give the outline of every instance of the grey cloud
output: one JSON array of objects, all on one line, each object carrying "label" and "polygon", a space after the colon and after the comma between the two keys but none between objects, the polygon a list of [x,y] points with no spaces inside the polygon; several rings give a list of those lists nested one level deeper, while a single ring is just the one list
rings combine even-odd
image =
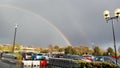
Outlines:
[{"label": "grey cloud", "polygon": [[[103,46],[104,44],[111,43],[112,41],[112,36],[111,23],[106,23],[106,22],[103,18],[103,11],[107,9],[111,11],[111,15],[113,15],[114,8],[115,9],[120,7],[119,3],[120,1],[110,0],[111,1],[104,0],[100,0],[98,1],[94,0],[90,1],[86,0],[83,1],[79,0],[51,0],[53,1],[47,0],[26,0],[24,1],[10,0],[8,1],[1,1],[0,4],[6,4],[15,6],[20,8],[25,9],[29,11],[37,14],[41,16],[52,23],[53,24],[65,34],[67,38],[71,41],[73,45],[78,45],[83,44],[92,45],[90,44],[94,41],[96,44],[101,45]],[[31,15],[23,12],[17,11],[16,12],[18,13],[12,13],[16,11],[13,9],[6,9],[10,12],[5,11],[9,14],[11,13],[13,14],[13,18],[16,18],[19,23],[21,26],[22,27],[18,29],[20,33],[25,33],[24,35],[17,35],[21,37],[17,37],[19,42],[24,42],[24,44],[30,42],[28,43],[35,44],[41,44],[47,45],[49,42],[51,40],[49,39],[54,37],[53,41],[53,42],[57,42],[55,40],[60,41],[58,44],[66,42],[59,40],[56,38],[54,38],[60,36],[55,32],[54,28],[51,33],[49,29],[51,27],[46,24],[43,26],[40,25],[42,24],[36,24],[35,26],[34,22],[40,22],[36,19],[35,18],[37,17],[28,16]],[[13,34],[7,30],[8,25],[10,25],[12,27],[13,23],[9,23],[9,20],[7,21],[7,17],[3,18],[5,15],[3,15],[3,14],[5,10],[1,9],[2,12],[0,13],[1,17],[1,22],[5,22],[7,23],[0,23],[1,28],[0,31],[4,33],[1,34],[1,37],[5,38],[3,35],[8,33],[11,33],[11,35],[6,36],[8,37],[12,35]],[[119,28],[120,30],[120,23],[116,23],[115,25],[116,37],[117,42],[119,42],[120,38],[119,37],[120,33]],[[27,33],[30,33],[30,36],[27,36]],[[29,38],[27,42],[25,38]],[[42,37],[40,36],[44,36],[44,33],[46,37]],[[5,30],[5,28],[8,32],[6,33]],[[37,39],[37,37],[41,38],[42,39]],[[13,29],[9,27],[11,31]],[[46,40],[47,37],[49,37],[50,38]],[[18,15],[17,16],[19,17],[14,17],[14,16]],[[44,27],[49,27],[49,28],[44,29],[46,28]],[[9,11],[14,10],[11,12]],[[40,40],[41,42],[37,41]],[[46,43],[47,41],[47,44],[43,44]],[[20,17],[21,15],[21,18],[18,18]],[[39,31],[36,30],[40,29],[39,30]],[[44,41],[45,39],[46,41],[46,42]],[[25,30],[22,29],[24,28]],[[48,34],[50,33],[51,35]],[[6,20],[4,20],[5,18]],[[11,21],[11,18],[10,19]],[[29,20],[30,19],[32,20]],[[21,22],[23,23],[20,23]],[[21,29],[21,32],[20,31]],[[41,34],[43,35],[40,35]],[[22,40],[23,39],[25,40]]]}]

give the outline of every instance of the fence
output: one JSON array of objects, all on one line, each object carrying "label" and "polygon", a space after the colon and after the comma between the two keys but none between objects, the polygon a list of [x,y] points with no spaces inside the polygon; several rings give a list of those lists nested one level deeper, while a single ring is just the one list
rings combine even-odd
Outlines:
[{"label": "fence", "polygon": [[47,65],[52,66],[54,66],[64,68],[77,68],[78,67],[78,63],[73,62],[71,59],[58,58],[50,58],[49,60],[49,64]]}]

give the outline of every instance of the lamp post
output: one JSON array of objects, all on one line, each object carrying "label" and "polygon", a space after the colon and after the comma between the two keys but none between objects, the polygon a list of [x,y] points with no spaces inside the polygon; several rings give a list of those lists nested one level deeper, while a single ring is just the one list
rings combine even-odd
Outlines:
[{"label": "lamp post", "polygon": [[117,65],[117,56],[116,43],[115,35],[114,26],[114,20],[117,20],[117,22],[119,17],[120,17],[120,9],[119,8],[114,11],[114,16],[112,17],[110,16],[110,12],[107,10],[105,10],[103,14],[105,19],[106,19],[107,24],[109,20],[110,21],[111,19],[112,23],[112,27],[113,37],[114,48],[115,52],[116,63]]},{"label": "lamp post", "polygon": [[15,44],[16,38],[16,34],[18,25],[16,23],[14,34],[13,44],[12,53],[14,53]]}]

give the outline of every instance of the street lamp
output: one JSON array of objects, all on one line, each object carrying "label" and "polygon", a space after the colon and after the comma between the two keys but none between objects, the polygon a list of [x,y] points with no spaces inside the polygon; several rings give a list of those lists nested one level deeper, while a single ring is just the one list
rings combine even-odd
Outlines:
[{"label": "street lamp", "polygon": [[119,8],[114,11],[114,16],[112,17],[110,16],[110,12],[107,10],[104,11],[103,16],[104,14],[104,19],[106,19],[107,24],[110,19],[112,21],[112,25],[113,37],[114,48],[115,52],[116,63],[117,65],[117,57],[116,44],[115,34],[114,27],[114,20],[118,20],[118,19],[120,16],[120,9]]},{"label": "street lamp", "polygon": [[16,38],[16,34],[18,25],[16,23],[14,34],[13,44],[12,53],[14,53],[15,44]]}]

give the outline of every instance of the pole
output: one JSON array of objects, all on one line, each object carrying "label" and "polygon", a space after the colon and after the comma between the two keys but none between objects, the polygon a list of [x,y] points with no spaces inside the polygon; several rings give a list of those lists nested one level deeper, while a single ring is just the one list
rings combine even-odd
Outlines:
[{"label": "pole", "polygon": [[16,25],[14,33],[13,45],[12,53],[14,53],[15,42],[16,38],[17,26],[18,25]]},{"label": "pole", "polygon": [[112,18],[112,25],[113,37],[114,47],[115,53],[116,65],[117,63],[117,57],[116,44],[115,34],[114,27],[114,20]]}]

